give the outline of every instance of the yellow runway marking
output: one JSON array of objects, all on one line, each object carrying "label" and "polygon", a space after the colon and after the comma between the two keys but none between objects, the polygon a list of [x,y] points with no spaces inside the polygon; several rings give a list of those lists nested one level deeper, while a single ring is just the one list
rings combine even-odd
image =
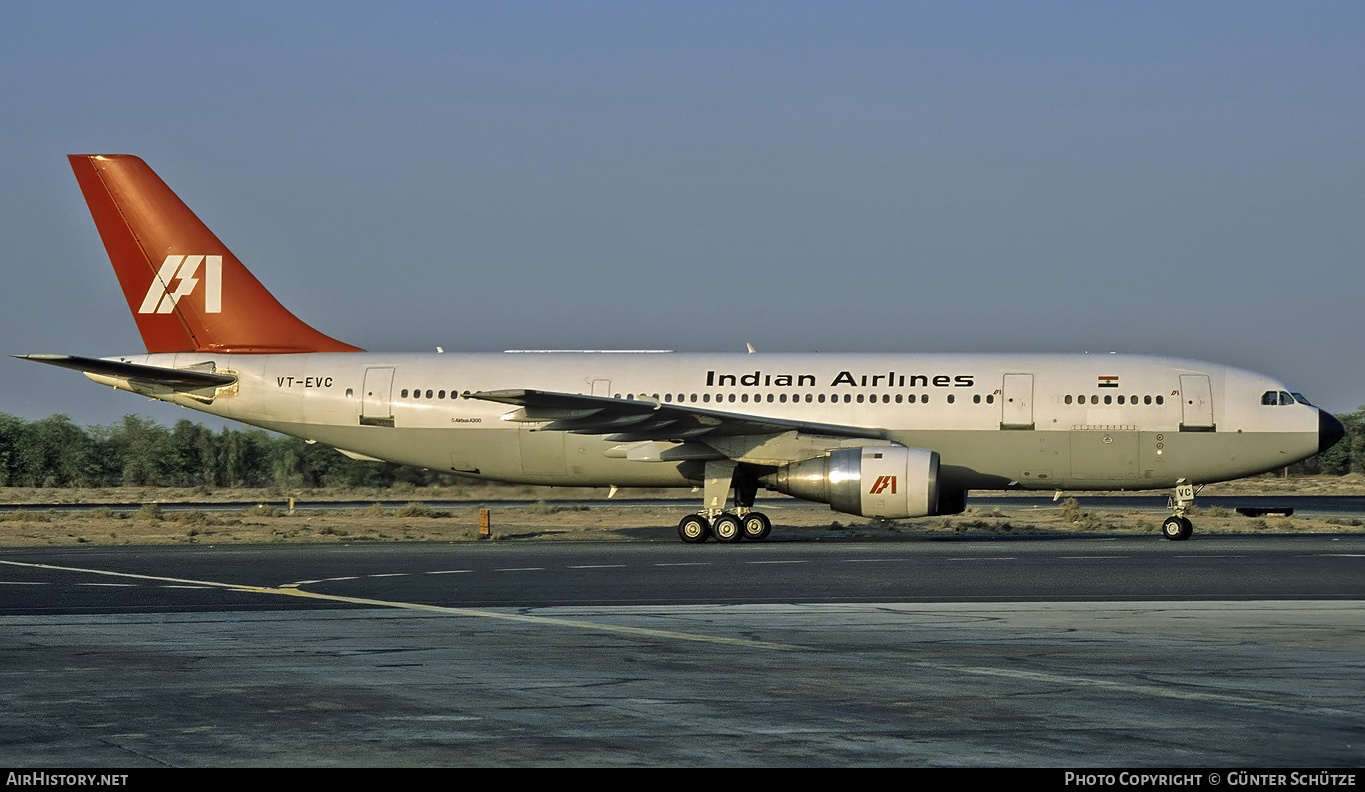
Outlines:
[{"label": "yellow runway marking", "polygon": [[676,631],[602,624],[585,621],[518,614],[500,613],[481,610],[315,593],[292,587],[255,586],[211,581],[205,581],[44,564],[0,560],[0,564],[31,568],[64,571],[160,582],[214,587],[234,591],[287,596],[358,605],[454,615],[621,634],[783,651],[798,651],[804,648],[793,645],[736,638],[731,638]]}]

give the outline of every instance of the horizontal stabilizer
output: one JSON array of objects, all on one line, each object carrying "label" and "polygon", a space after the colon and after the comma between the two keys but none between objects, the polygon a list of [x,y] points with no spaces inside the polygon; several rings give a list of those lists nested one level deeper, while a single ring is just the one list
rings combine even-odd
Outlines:
[{"label": "horizontal stabilizer", "polygon": [[112,360],[63,355],[17,355],[13,357],[71,369],[85,373],[120,378],[138,382],[164,386],[177,390],[193,390],[231,385],[237,381],[236,376],[193,369],[174,369]]}]

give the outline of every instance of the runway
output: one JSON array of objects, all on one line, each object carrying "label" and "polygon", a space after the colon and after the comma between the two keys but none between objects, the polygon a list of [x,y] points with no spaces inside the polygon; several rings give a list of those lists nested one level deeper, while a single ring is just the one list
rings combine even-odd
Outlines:
[{"label": "runway", "polygon": [[1201,537],[1178,545],[1153,538],[792,543],[740,546],[566,542],[406,545],[40,549],[0,551],[0,656],[0,760],[10,765],[88,767],[272,765],[683,766],[967,765],[1188,767],[1359,766],[1365,714],[1365,536]]}]

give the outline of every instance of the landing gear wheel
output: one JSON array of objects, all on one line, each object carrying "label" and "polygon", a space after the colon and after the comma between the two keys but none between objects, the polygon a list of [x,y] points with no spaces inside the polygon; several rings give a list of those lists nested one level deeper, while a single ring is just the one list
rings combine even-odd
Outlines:
[{"label": "landing gear wheel", "polygon": [[1193,527],[1191,521],[1184,517],[1179,515],[1173,515],[1165,520],[1162,526],[1162,533],[1165,539],[1176,541],[1181,541],[1189,539],[1193,532]]},{"label": "landing gear wheel", "polygon": [[726,513],[719,516],[714,520],[711,526],[711,532],[718,542],[731,543],[739,541],[743,535],[740,520],[735,515]]},{"label": "landing gear wheel", "polygon": [[764,514],[751,511],[741,519],[741,525],[743,538],[749,541],[761,541],[767,538],[771,530],[771,522]]},{"label": "landing gear wheel", "polygon": [[711,526],[703,516],[694,514],[686,516],[678,523],[678,533],[681,540],[686,543],[699,543],[704,542],[711,536]]}]

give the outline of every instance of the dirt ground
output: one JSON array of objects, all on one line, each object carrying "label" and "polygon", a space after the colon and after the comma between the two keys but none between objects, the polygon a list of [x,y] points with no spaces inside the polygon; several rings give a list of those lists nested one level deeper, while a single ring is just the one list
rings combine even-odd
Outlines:
[{"label": "dirt ground", "polygon": [[[676,507],[637,507],[612,504],[603,490],[475,485],[463,487],[363,491],[347,490],[286,493],[281,491],[134,488],[78,490],[0,488],[0,546],[125,545],[195,543],[214,545],[294,542],[343,543],[370,541],[478,541],[479,507],[437,508],[422,501],[522,500],[522,504],[491,509],[493,541],[512,541],[538,538],[623,541],[676,541],[676,521],[691,508],[695,495],[686,491],[621,490],[616,498],[675,497],[683,501]],[[761,504],[774,523],[776,536],[810,539],[1017,535],[1091,535],[1158,534],[1163,513],[1087,509],[1084,493],[1071,503],[1065,496],[1049,508],[969,508],[962,515],[891,521],[868,520],[782,497],[764,497]],[[1361,520],[1290,517],[1247,518],[1220,508],[1195,509],[1197,533],[1357,533],[1365,530]],[[1365,476],[1284,478],[1264,477],[1206,487],[1204,495],[1365,495]],[[99,506],[74,512],[4,510],[4,504],[65,503],[147,504],[132,514]],[[174,511],[161,506],[189,502],[247,502],[255,500],[262,505],[234,511]],[[331,501],[398,501],[411,499],[407,506],[330,510],[309,509],[307,504]],[[600,504],[578,505],[555,500],[600,498]],[[285,504],[292,493],[297,506],[291,513]]]}]

